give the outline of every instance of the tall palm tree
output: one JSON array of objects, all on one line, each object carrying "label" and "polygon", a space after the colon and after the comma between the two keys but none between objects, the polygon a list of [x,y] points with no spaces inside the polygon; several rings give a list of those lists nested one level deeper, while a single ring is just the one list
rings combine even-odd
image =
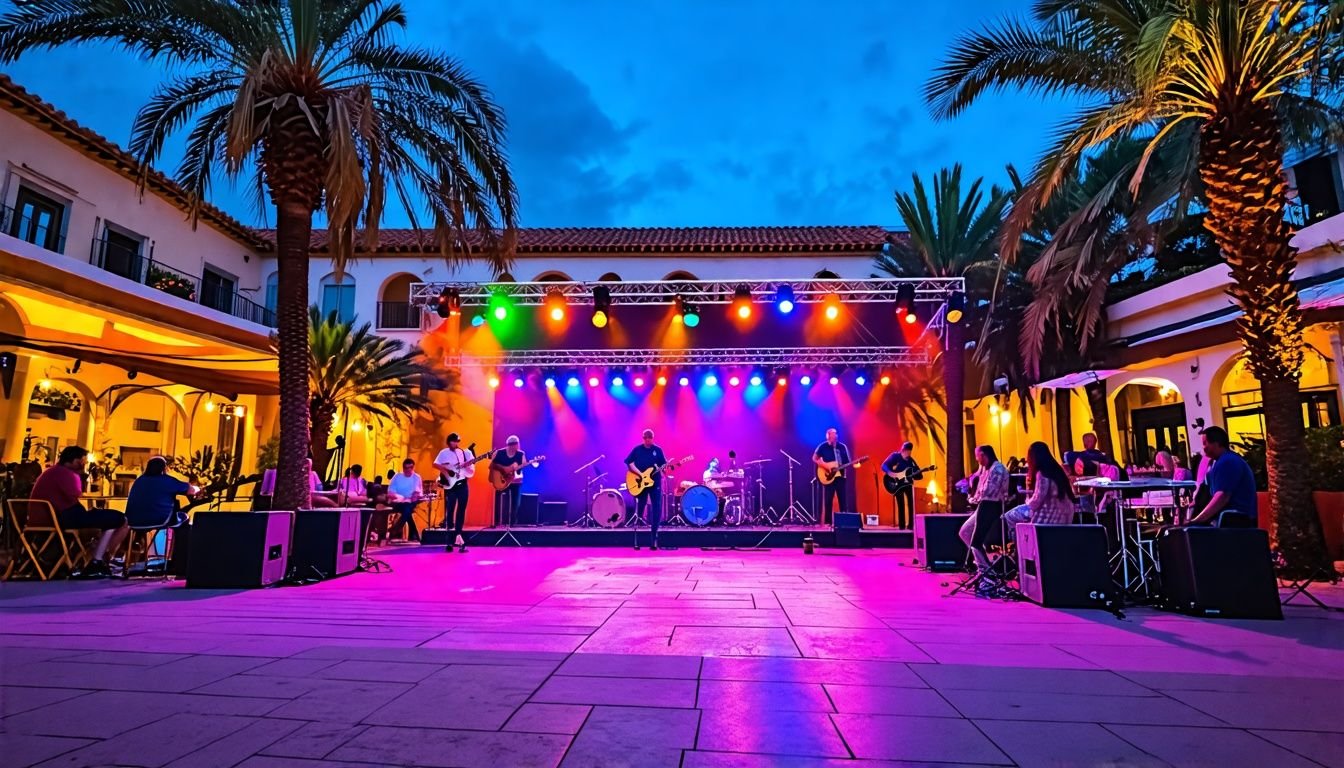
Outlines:
[{"label": "tall palm tree", "polygon": [[[895,193],[896,204],[908,233],[907,243],[886,250],[876,258],[876,268],[897,277],[962,277],[975,266],[994,259],[1002,215],[1009,198],[1006,192],[993,187],[987,194],[981,190],[983,179],[977,179],[962,193],[962,167],[958,164],[949,169],[942,169],[933,180],[932,197],[917,174],[913,178],[913,191]],[[965,393],[965,352],[966,332],[964,323],[946,323],[941,359],[947,416],[946,465],[947,489],[965,476],[962,404]]]},{"label": "tall palm tree", "polygon": [[275,210],[278,269],[278,337],[281,441],[275,500],[277,508],[296,508],[308,498],[301,466],[309,448],[308,268],[313,216],[321,211],[328,224],[331,255],[339,272],[358,245],[375,247],[381,215],[389,196],[400,203],[417,229],[427,215],[442,254],[449,261],[483,252],[502,269],[512,254],[518,198],[504,152],[505,118],[486,90],[456,61],[436,52],[398,45],[393,36],[407,25],[403,6],[391,0],[30,0],[0,16],[0,62],[13,61],[28,50],[94,41],[110,42],[180,73],[163,83],[133,121],[131,148],[142,162],[142,178],[161,155],[167,137],[189,127],[184,156],[173,178],[189,192],[194,209],[205,199],[216,171],[235,179],[245,173],[255,180],[259,204],[268,196]]},{"label": "tall palm tree", "polygon": [[1004,228],[1004,255],[1010,257],[1031,217],[1049,201],[1089,149],[1118,136],[1147,138],[1146,150],[1129,180],[1132,191],[1142,183],[1152,157],[1160,152],[1186,153],[1198,170],[1209,208],[1204,221],[1229,265],[1234,281],[1228,292],[1243,313],[1237,324],[1252,369],[1261,384],[1265,414],[1273,534],[1292,567],[1309,572],[1326,565],[1325,551],[1310,496],[1310,479],[1294,469],[1305,449],[1299,394],[1299,373],[1303,357],[1302,314],[1291,276],[1296,262],[1285,217],[1286,187],[1282,164],[1286,140],[1344,131],[1338,101],[1344,46],[1344,1],[1261,0],[1036,0],[1033,23],[1007,21],[961,37],[926,87],[926,97],[939,117],[956,116],[987,91],[1008,88],[1075,95],[1090,104],[1059,130],[1059,135],[1035,169],[1026,192],[1018,198]]},{"label": "tall palm tree", "polygon": [[354,321],[340,321],[335,311],[324,317],[316,306],[310,308],[310,417],[312,428],[310,449],[316,471],[325,473],[330,456],[328,442],[338,415],[359,416],[367,424],[400,422],[430,409],[429,400],[422,395],[423,386],[434,378],[417,349],[407,349],[405,342],[375,335],[369,322],[356,327]]}]

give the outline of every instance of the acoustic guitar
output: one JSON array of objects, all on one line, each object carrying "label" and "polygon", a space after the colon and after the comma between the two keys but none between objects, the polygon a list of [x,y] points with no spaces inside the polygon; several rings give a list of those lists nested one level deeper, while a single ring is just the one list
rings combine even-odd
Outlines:
[{"label": "acoustic guitar", "polygon": [[817,467],[817,477],[819,482],[823,485],[829,485],[839,478],[844,470],[862,463],[868,461],[869,457],[865,455],[857,459],[844,464],[838,464],[835,462],[825,462]]},{"label": "acoustic guitar", "polygon": [[440,471],[439,484],[444,490],[450,490],[460,483],[474,476],[474,465],[482,461],[488,460],[494,455],[494,451],[490,451],[465,462],[447,471]]},{"label": "acoustic guitar", "polygon": [[506,490],[513,482],[519,470],[526,464],[536,465],[546,459],[545,455],[528,458],[525,462],[517,462],[507,465],[492,464],[489,469],[489,484],[497,491]]},{"label": "acoustic guitar", "polygon": [[920,469],[912,468],[896,472],[884,472],[883,485],[886,492],[893,495],[906,487],[913,485],[915,475],[937,470],[936,464]]},{"label": "acoustic guitar", "polygon": [[653,487],[656,476],[665,470],[673,469],[695,459],[693,455],[689,455],[681,459],[663,465],[651,467],[640,472],[627,471],[626,480],[626,490],[633,496],[638,496],[648,489]]}]

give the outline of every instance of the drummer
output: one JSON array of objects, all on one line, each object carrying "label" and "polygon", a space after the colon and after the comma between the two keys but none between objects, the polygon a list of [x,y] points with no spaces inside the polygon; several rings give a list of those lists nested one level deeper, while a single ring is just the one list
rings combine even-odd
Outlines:
[{"label": "drummer", "polygon": [[720,473],[720,461],[717,457],[713,457],[710,461],[703,475],[703,480],[706,485],[708,485],[714,477]]}]

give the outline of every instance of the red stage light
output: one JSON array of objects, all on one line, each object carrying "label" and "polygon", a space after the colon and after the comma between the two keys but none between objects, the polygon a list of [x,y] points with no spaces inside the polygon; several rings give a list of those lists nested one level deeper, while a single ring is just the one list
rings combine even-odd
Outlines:
[{"label": "red stage light", "polygon": [[832,321],[838,318],[840,311],[840,301],[837,294],[831,293],[826,296],[824,300],[824,314],[827,319]]},{"label": "red stage light", "polygon": [[659,375],[656,381],[659,386],[665,386],[667,383],[667,376]]},{"label": "red stage light", "polygon": [[891,380],[889,375],[883,375],[880,379],[880,383],[883,385],[889,385]]},{"label": "red stage light", "polygon": [[908,324],[912,324],[916,323],[918,319],[917,315],[913,309],[906,310],[904,317],[904,321]]},{"label": "red stage light", "polygon": [[782,387],[787,385],[788,379],[784,376],[780,376],[777,380],[777,385]]},{"label": "red stage light", "polygon": [[496,376],[491,376],[488,381],[489,386],[493,389],[494,388],[498,388],[500,384],[500,379]]},{"label": "red stage light", "polygon": [[752,311],[750,305],[744,305],[737,308],[737,314],[740,319],[746,319],[750,318]]}]

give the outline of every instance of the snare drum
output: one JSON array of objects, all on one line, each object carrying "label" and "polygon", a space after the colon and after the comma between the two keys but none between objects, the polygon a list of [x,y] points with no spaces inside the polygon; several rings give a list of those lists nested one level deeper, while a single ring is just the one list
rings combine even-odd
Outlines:
[{"label": "snare drum", "polygon": [[720,502],[719,495],[712,489],[703,485],[696,485],[684,491],[681,497],[681,509],[683,517],[693,525],[702,527],[709,524],[717,518],[720,508]]},{"label": "snare drum", "polygon": [[626,510],[625,500],[621,493],[614,489],[602,489],[592,498],[592,515],[595,521],[602,527],[613,528],[620,526],[625,520]]}]

